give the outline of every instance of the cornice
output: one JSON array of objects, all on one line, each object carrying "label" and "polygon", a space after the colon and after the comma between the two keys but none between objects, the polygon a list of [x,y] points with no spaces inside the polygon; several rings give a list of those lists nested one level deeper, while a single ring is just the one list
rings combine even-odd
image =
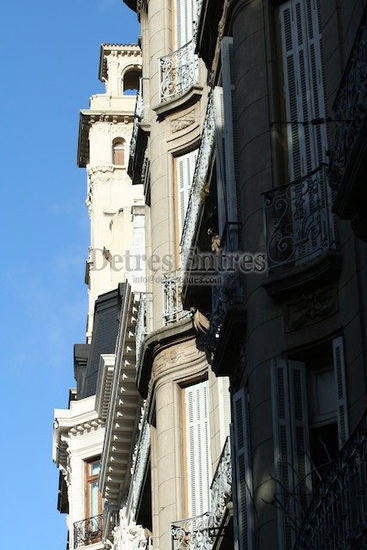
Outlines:
[{"label": "cornice", "polygon": [[103,82],[107,78],[107,74],[106,57],[113,52],[117,52],[122,57],[137,57],[141,56],[141,52],[140,47],[136,44],[119,44],[101,43],[100,54],[99,69],[98,78]]},{"label": "cornice", "polygon": [[148,394],[148,388],[151,375],[154,358],[163,350],[177,343],[187,341],[195,334],[192,319],[187,319],[162,328],[155,331],[148,335],[144,340],[139,362],[137,366],[137,387],[142,398],[146,399]]},{"label": "cornice", "polygon": [[79,127],[78,142],[77,163],[79,167],[86,167],[89,161],[89,131],[92,125],[97,122],[103,122],[113,124],[122,123],[126,124],[133,123],[134,117],[133,113],[130,111],[106,111],[84,110],[80,111]]},{"label": "cornice", "polygon": [[109,406],[106,412],[106,428],[99,483],[102,496],[108,500],[108,506],[118,504],[121,494],[127,489],[127,478],[130,472],[131,458],[134,441],[134,435],[139,418],[140,408],[140,401],[136,386],[135,351],[135,329],[137,310],[130,288],[124,294],[124,303],[121,309],[120,327],[118,336],[116,358],[109,394]]}]

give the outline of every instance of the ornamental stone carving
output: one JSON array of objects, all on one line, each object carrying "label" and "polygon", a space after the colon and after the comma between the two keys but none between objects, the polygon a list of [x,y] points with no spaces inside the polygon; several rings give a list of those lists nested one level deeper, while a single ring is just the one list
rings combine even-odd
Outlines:
[{"label": "ornamental stone carving", "polygon": [[338,311],[337,289],[333,286],[327,286],[316,290],[312,292],[304,294],[287,304],[285,311],[285,318],[286,332],[297,330],[315,323],[333,314]]},{"label": "ornamental stone carving", "polygon": [[119,517],[119,525],[113,529],[113,550],[135,550],[142,549],[147,547],[147,541],[145,532],[142,526],[138,525],[133,521],[128,521],[125,507],[120,510]]},{"label": "ornamental stone carving", "polygon": [[176,133],[185,129],[189,127],[195,123],[195,110],[193,109],[188,113],[181,116],[171,121],[170,128],[171,126],[171,131],[172,133]]}]

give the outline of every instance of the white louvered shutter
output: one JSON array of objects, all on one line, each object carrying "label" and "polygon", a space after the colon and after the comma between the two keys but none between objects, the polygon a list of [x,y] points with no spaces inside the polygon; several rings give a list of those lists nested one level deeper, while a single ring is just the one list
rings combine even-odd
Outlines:
[{"label": "white louvered shutter", "polygon": [[185,388],[186,437],[188,488],[188,511],[189,517],[194,517],[209,511],[210,466],[210,442],[208,408],[208,398],[209,394],[207,381]]},{"label": "white louvered shutter", "polygon": [[175,12],[176,24],[176,49],[178,49],[186,44],[192,40],[193,36],[193,22],[196,14],[195,10],[197,0],[176,0]]},{"label": "white louvered shutter", "polygon": [[197,155],[197,149],[187,154],[178,157],[176,161],[178,189],[178,218],[179,234],[178,239],[181,239],[182,232],[188,203],[194,174]]},{"label": "white louvered shutter", "polygon": [[335,376],[336,398],[339,441],[339,448],[341,448],[349,437],[349,425],[348,420],[347,397],[345,372],[344,349],[343,337],[334,338],[332,343],[333,347],[334,372]]},{"label": "white louvered shutter", "polygon": [[286,120],[295,124],[287,124],[289,160],[289,173],[291,181],[308,174],[326,160],[327,136],[325,124],[307,125],[297,124],[326,116],[323,80],[322,47],[322,41],[319,23],[319,11],[318,0],[290,0],[280,6],[280,16],[285,102]]},{"label": "white louvered shutter", "polygon": [[231,437],[235,468],[234,477],[235,503],[235,519],[236,539],[238,542],[238,550],[252,550],[253,546],[253,502],[252,464],[250,450],[250,437],[248,403],[248,395],[244,388],[242,388],[232,396],[233,422],[233,427]]},{"label": "white louvered shutter", "polygon": [[[291,550],[294,544],[295,534],[293,525],[296,517],[301,518],[302,510],[296,506],[293,494],[297,494],[297,502],[306,508],[311,490],[307,406],[307,392],[305,374],[305,367],[303,363],[279,359],[271,362],[271,377],[273,421],[275,475],[277,482],[275,492],[275,498],[277,502],[278,518],[279,548],[286,550]],[[300,492],[305,495],[300,497]]]}]

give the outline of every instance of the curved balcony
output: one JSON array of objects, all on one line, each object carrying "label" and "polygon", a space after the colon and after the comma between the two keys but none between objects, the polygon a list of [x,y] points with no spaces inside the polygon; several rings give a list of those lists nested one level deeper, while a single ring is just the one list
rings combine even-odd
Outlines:
[{"label": "curved balcony", "polygon": [[167,273],[162,276],[163,304],[163,320],[165,326],[180,320],[183,316],[184,312],[182,302],[182,275],[180,271],[175,271],[173,272]]},{"label": "curved balcony", "polygon": [[150,330],[152,318],[152,296],[149,292],[145,294],[141,294],[140,297],[137,320],[135,328],[136,354],[136,366],[138,366],[144,339]]},{"label": "curved balcony", "polygon": [[144,161],[145,151],[147,143],[147,138],[146,134],[141,127],[141,123],[144,113],[144,105],[142,92],[140,87],[136,100],[132,135],[130,143],[129,160],[127,172],[132,179],[132,184],[138,184],[142,183],[142,173]]},{"label": "curved balcony", "polygon": [[86,546],[100,542],[102,540],[103,530],[103,515],[98,515],[74,523],[74,549],[80,548]]},{"label": "curved balcony", "polygon": [[198,57],[194,54],[195,45],[193,40],[174,52],[159,59],[159,99],[161,104],[177,98],[185,93],[198,82]]},{"label": "curved balcony", "polygon": [[330,177],[332,185],[338,190],[342,187],[349,172],[354,171],[351,163],[359,149],[358,144],[360,140],[365,138],[365,129],[367,118],[367,50],[366,46],[367,38],[367,10],[362,20],[360,29],[348,63],[333,107],[336,124],[335,128],[334,143],[330,165]]},{"label": "curved balcony", "polygon": [[324,477],[309,507],[295,545],[295,550],[348,550],[360,548],[366,548],[367,542],[367,413],[365,413],[360,423],[337,457]]},{"label": "curved balcony", "polygon": [[202,193],[207,181],[207,175],[212,154],[214,148],[215,134],[215,128],[214,105],[213,94],[211,93],[209,97],[207,109],[203,127],[202,136],[197,158],[189,200],[186,213],[180,245],[181,247],[181,259],[184,272],[186,268],[187,262],[196,232],[200,210],[202,205]]},{"label": "curved balcony", "polygon": [[331,212],[331,199],[327,176],[326,167],[322,166],[308,175],[289,184],[276,188],[264,193],[264,211],[266,235],[266,245],[268,268],[269,274],[280,269],[299,265],[311,260],[336,247],[333,218]]},{"label": "curved balcony", "polygon": [[171,524],[171,536],[172,550],[211,550],[215,543],[217,537],[225,536],[226,530],[224,523],[227,511],[227,503],[232,499],[232,473],[230,440],[227,436],[210,489],[210,511],[195,517],[177,521]]}]

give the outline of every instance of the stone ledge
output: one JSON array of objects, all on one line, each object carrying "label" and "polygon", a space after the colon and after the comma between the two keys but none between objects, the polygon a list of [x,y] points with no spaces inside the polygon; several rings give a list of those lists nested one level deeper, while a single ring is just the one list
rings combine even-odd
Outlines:
[{"label": "stone ledge", "polygon": [[159,118],[163,118],[167,115],[173,112],[189,106],[197,101],[202,95],[203,91],[203,87],[198,85],[193,85],[188,91],[176,98],[166,102],[160,103],[152,109],[156,113]]},{"label": "stone ledge", "polygon": [[189,319],[178,322],[168,326],[163,327],[149,334],[144,340],[139,362],[137,366],[137,375],[136,382],[138,390],[142,398],[146,399],[148,395],[148,387],[151,376],[153,361],[157,353],[173,344],[185,341],[196,334],[195,333],[191,316]]},{"label": "stone ledge", "polygon": [[295,294],[300,290],[313,285],[317,285],[322,281],[326,280],[330,281],[338,277],[340,273],[342,264],[342,257],[337,251],[329,250],[322,255],[311,261],[295,267],[289,267],[285,272],[276,274],[272,276],[262,285],[272,298],[287,298],[291,295]]}]

